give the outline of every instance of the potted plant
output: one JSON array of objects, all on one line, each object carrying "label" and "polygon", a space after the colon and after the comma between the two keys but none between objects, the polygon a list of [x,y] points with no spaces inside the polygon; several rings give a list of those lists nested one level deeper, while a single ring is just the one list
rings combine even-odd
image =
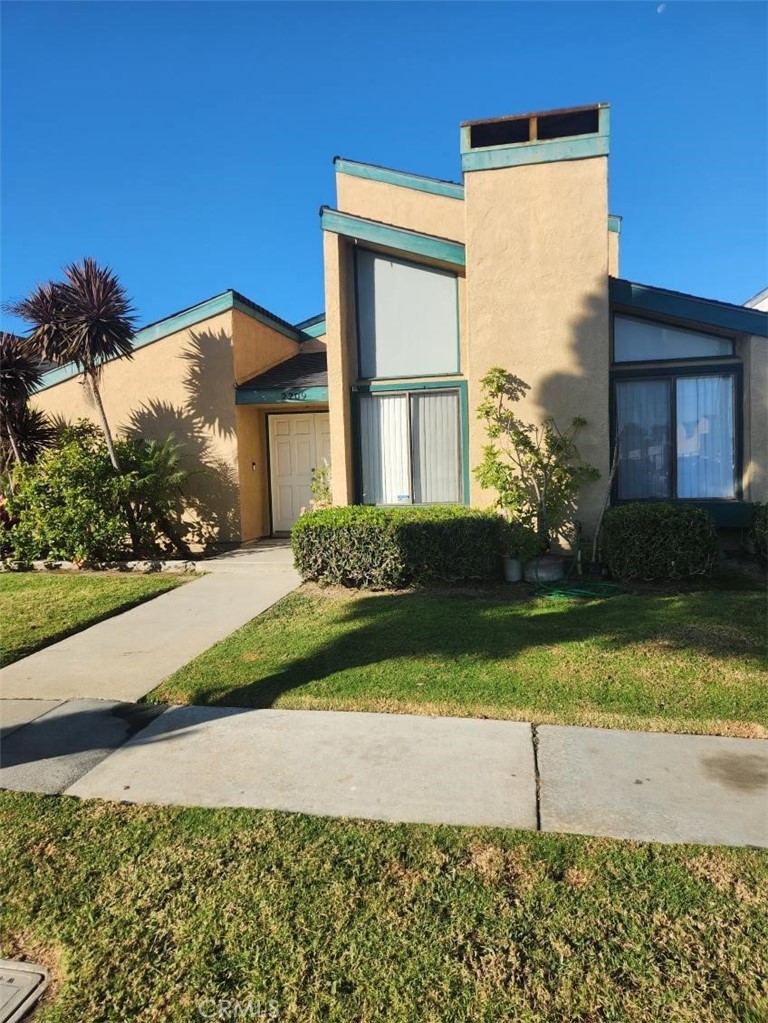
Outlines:
[{"label": "potted plant", "polygon": [[502,533],[502,555],[504,579],[508,582],[520,582],[523,577],[523,565],[539,553],[539,541],[534,530],[521,522],[506,519]]},{"label": "potted plant", "polygon": [[575,417],[564,431],[559,428],[552,417],[546,417],[540,425],[524,422],[515,414],[514,405],[531,389],[524,381],[500,367],[493,367],[482,380],[483,400],[478,408],[478,417],[484,421],[490,443],[484,447],[482,463],[474,469],[475,475],[482,486],[497,491],[497,505],[510,520],[534,531],[538,548],[530,554],[524,570],[526,581],[553,581],[563,576],[563,559],[549,554],[554,538],[573,535],[575,520],[575,499],[582,484],[599,478],[598,471],[582,459],[575,442],[576,435],[587,423],[582,417]]}]

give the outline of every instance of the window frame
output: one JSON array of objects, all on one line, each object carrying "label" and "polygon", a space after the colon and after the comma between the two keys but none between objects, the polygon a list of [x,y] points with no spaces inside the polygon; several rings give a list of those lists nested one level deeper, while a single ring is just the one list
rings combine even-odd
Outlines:
[{"label": "window frame", "polygon": [[456,330],[456,370],[438,374],[442,377],[457,377],[462,375],[461,340],[461,324],[459,275],[454,269],[414,258],[409,254],[357,244],[352,247],[352,262],[351,271],[354,302],[355,357],[358,380],[378,381],[390,379],[407,381],[422,379],[430,374],[421,373],[410,375],[404,373],[389,377],[366,377],[362,375],[361,331],[360,326],[360,303],[358,281],[358,256],[361,251],[412,266],[438,271],[453,277],[455,290]]},{"label": "window frame", "polygon": [[[618,473],[616,473],[611,488],[611,505],[633,503],[657,503],[661,501],[681,505],[710,505],[727,506],[743,502],[744,442],[743,397],[743,363],[735,357],[727,358],[695,360],[655,361],[653,365],[613,364],[610,374],[609,412],[611,465],[615,456],[617,436],[618,401],[616,383],[634,380],[663,380],[669,382],[671,454],[670,462],[671,496],[667,498],[620,498],[618,492]],[[734,496],[726,498],[706,497],[678,497],[677,408],[677,396],[676,379],[684,377],[698,377],[702,376],[732,376],[734,383]]]},{"label": "window frame", "polygon": [[353,427],[353,446],[355,503],[363,505],[363,465],[362,458],[361,397],[368,395],[379,396],[390,394],[405,394],[407,398],[408,434],[410,461],[410,480],[411,496],[414,492],[413,469],[413,437],[411,421],[411,395],[427,392],[444,392],[456,394],[458,401],[458,474],[460,495],[456,502],[424,503],[418,502],[366,505],[370,507],[435,507],[453,504],[468,505],[470,488],[468,454],[469,448],[469,426],[467,381],[463,380],[444,379],[432,381],[413,381],[403,378],[409,382],[381,383],[359,383],[351,388]]},{"label": "window frame", "polygon": [[[695,362],[708,365],[736,358],[735,349],[736,337],[731,333],[702,329],[689,325],[646,315],[640,316],[633,312],[629,312],[619,308],[613,308],[611,318],[610,341],[610,357],[612,369],[642,366],[688,365]],[[672,359],[655,359],[649,358],[634,360],[625,360],[617,361],[615,347],[615,322],[617,318],[638,321],[673,329],[683,332],[711,338],[718,341],[728,341],[731,345],[731,355],[718,354],[709,356],[703,355],[683,357],[676,357]]]}]

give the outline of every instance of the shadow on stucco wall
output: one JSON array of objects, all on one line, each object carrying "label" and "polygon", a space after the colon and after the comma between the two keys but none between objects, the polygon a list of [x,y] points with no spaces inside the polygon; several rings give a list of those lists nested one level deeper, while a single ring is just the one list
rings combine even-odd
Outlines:
[{"label": "shadow on stucco wall", "polygon": [[[587,421],[576,437],[576,443],[584,460],[601,472],[598,480],[584,484],[578,495],[573,511],[574,517],[581,524],[583,540],[591,542],[599,513],[605,499],[610,471],[611,451],[609,407],[610,334],[607,294],[595,292],[586,298],[578,315],[572,320],[569,350],[563,351],[562,368],[542,375],[538,381],[532,382],[530,396],[538,422],[551,415],[561,429],[566,428],[574,417],[581,417]],[[548,352],[542,352],[542,361],[546,363]]]},{"label": "shadow on stucco wall", "polygon": [[231,337],[222,329],[218,334],[190,332],[190,341],[181,355],[186,367],[183,383],[186,395],[185,407],[194,419],[223,439],[235,438],[234,374],[232,362]]},{"label": "shadow on stucco wall", "polygon": [[239,484],[235,459],[235,404],[231,336],[223,330],[216,332],[190,332],[190,338],[180,355],[182,361],[181,382],[183,397],[177,402],[156,398],[145,401],[132,411],[122,430],[129,436],[165,438],[172,434],[180,446],[181,465],[190,473],[183,499],[179,502],[178,515],[186,528],[188,541],[205,549],[220,544],[238,541],[240,536]]}]

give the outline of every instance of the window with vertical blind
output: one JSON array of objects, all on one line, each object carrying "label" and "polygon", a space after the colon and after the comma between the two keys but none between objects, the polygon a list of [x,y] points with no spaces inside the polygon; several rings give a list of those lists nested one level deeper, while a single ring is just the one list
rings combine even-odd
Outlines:
[{"label": "window with vertical blind", "polygon": [[362,503],[378,505],[456,503],[462,501],[462,488],[459,393],[455,389],[426,390],[359,394]]},{"label": "window with vertical blind", "polygon": [[734,499],[738,493],[737,451],[736,378],[734,372],[715,372],[704,374],[670,372],[657,378],[615,379],[615,441],[618,446],[617,493],[618,500],[666,499]]},{"label": "window with vertical blind", "polygon": [[458,338],[458,290],[457,274],[359,248],[355,256],[359,375],[361,379],[431,376],[459,372]]}]

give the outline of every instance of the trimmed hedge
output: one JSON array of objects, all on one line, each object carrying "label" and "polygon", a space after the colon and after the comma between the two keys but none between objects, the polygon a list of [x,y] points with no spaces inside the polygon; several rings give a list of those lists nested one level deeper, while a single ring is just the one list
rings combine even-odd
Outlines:
[{"label": "trimmed hedge", "polygon": [[764,502],[754,502],[752,506],[753,516],[752,524],[749,535],[754,553],[763,559],[768,561],[768,503]]},{"label": "trimmed hedge", "polygon": [[499,575],[503,520],[498,514],[453,506],[386,508],[360,505],[310,511],[299,518],[292,531],[292,545],[296,566],[304,580],[315,580],[326,584],[386,589],[480,581]]},{"label": "trimmed hedge", "polygon": [[631,503],[610,509],[606,512],[603,525],[603,550],[605,559],[612,574],[620,578],[649,580],[662,579],[677,579],[711,574],[717,558],[718,544],[716,529],[710,516],[701,507],[655,503]]}]

